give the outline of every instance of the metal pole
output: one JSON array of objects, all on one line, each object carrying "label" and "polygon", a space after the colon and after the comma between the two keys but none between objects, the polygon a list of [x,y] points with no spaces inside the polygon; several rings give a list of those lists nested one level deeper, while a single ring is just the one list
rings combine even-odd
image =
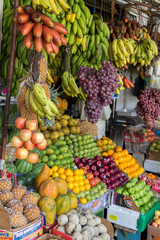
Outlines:
[{"label": "metal pole", "polygon": [[[1,156],[0,158],[2,161],[5,160],[5,155],[7,139],[8,125],[9,112],[11,95],[12,84],[14,67],[15,52],[16,36],[16,25],[13,20],[12,25],[12,29],[11,44],[11,48],[9,62],[8,76],[7,83],[7,91],[6,100],[5,111],[3,127],[2,143],[1,152]],[[14,12],[13,16],[16,16],[17,14],[17,9],[19,2],[19,0],[15,0],[14,3]],[[3,169],[0,169],[0,177],[4,176],[3,175]]]}]

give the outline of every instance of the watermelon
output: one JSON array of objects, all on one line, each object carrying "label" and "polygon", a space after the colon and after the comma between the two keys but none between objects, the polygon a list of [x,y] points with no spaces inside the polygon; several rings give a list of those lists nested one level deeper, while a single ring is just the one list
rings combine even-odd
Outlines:
[{"label": "watermelon", "polygon": [[44,164],[39,162],[37,162],[37,163],[33,165],[32,172],[35,176],[36,178],[40,172],[43,168]]},{"label": "watermelon", "polygon": [[24,185],[25,181],[25,178],[22,176],[18,176],[16,177],[17,179],[17,185]]},{"label": "watermelon", "polygon": [[33,165],[27,162],[27,160],[17,160],[15,166],[16,164],[17,172],[25,174],[31,172],[32,170]]},{"label": "watermelon", "polygon": [[24,183],[25,186],[33,186],[34,184],[35,175],[33,174],[31,173],[33,172],[29,173],[28,173],[24,175],[25,180]]},{"label": "watermelon", "polygon": [[17,169],[15,165],[12,163],[7,163],[5,164],[6,166],[7,173],[8,172],[15,174],[17,173]]}]

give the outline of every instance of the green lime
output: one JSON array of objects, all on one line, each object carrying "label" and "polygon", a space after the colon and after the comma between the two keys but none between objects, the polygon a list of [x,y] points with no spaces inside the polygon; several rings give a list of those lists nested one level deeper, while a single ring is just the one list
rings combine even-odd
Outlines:
[{"label": "green lime", "polygon": [[47,165],[50,167],[52,167],[54,164],[55,166],[54,161],[51,160],[47,162]]},{"label": "green lime", "polygon": [[49,162],[48,161],[48,157],[49,156],[46,155],[42,156],[41,161],[43,163]]},{"label": "green lime", "polygon": [[57,148],[54,152],[55,155],[59,155],[60,153],[60,152]]},{"label": "green lime", "polygon": [[66,159],[63,159],[60,161],[62,165],[65,165],[67,163]]},{"label": "green lime", "polygon": [[49,155],[48,159],[50,160],[54,160],[58,157],[54,154],[50,154],[52,155]]},{"label": "green lime", "polygon": [[55,160],[54,163],[56,166],[60,165],[61,164],[60,160]]},{"label": "green lime", "polygon": [[41,153],[42,151],[42,155],[46,155],[46,150],[42,150]]}]

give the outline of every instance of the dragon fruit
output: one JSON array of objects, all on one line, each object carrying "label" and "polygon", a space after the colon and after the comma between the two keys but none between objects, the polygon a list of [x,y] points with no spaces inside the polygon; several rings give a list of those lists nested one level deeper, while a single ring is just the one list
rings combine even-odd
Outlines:
[{"label": "dragon fruit", "polygon": [[152,189],[157,192],[159,192],[160,190],[160,185],[159,185],[156,183],[155,182],[152,186]]}]

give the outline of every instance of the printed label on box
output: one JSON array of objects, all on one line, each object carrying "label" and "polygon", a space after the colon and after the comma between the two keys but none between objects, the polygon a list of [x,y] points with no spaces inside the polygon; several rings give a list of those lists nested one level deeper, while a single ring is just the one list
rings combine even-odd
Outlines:
[{"label": "printed label on box", "polygon": [[1,230],[0,231],[0,240],[10,240],[14,239],[12,238],[13,234],[12,233]]},{"label": "printed label on box", "polygon": [[92,205],[92,208],[96,208],[94,207],[98,206],[99,202],[99,200],[95,201],[94,201]]},{"label": "printed label on box", "polygon": [[109,219],[115,221],[117,221],[117,216],[111,215],[109,215]]},{"label": "printed label on box", "polygon": [[133,201],[131,197],[122,195],[123,194],[119,194],[115,192],[114,193],[113,200],[113,204],[127,208],[131,209],[132,207],[132,205]]}]

